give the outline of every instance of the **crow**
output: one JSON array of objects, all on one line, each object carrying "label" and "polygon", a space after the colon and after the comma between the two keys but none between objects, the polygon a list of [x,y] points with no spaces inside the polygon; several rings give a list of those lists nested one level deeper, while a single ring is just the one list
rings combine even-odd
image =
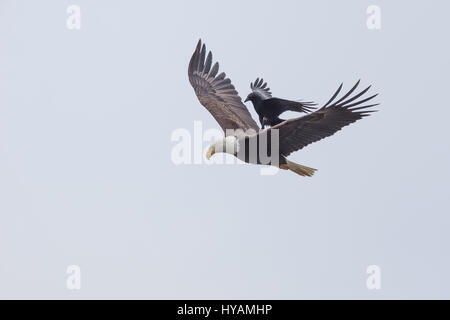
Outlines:
[{"label": "crow", "polygon": [[286,111],[291,111],[308,113],[315,109],[313,106],[317,105],[316,103],[308,101],[307,102],[287,100],[273,97],[269,87],[267,87],[267,83],[262,79],[257,78],[254,83],[250,84],[252,91],[247,97],[244,102],[251,101],[255,110],[258,114],[261,125],[261,129],[264,129],[266,125],[270,126],[274,126],[286,120],[280,119],[279,115]]}]

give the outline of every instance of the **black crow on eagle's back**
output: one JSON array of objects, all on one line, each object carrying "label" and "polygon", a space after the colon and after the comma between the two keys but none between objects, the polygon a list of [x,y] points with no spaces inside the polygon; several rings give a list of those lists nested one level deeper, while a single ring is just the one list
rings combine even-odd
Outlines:
[{"label": "black crow on eagle's back", "polygon": [[[217,62],[213,65],[211,52],[206,53],[206,47],[200,39],[191,58],[188,69],[189,80],[200,102],[213,116],[225,132],[225,138],[219,139],[210,145],[206,155],[208,159],[216,152],[227,152],[248,163],[273,165],[285,170],[290,170],[302,176],[312,176],[316,170],[290,161],[286,158],[292,153],[299,150],[312,143],[332,135],[344,127],[376,111],[368,109],[379,104],[366,104],[377,95],[373,95],[366,98],[361,97],[369,90],[370,86],[352,96],[359,84],[359,80],[344,96],[338,97],[342,87],[342,83],[325,105],[313,112],[301,117],[287,120],[265,130],[261,130],[251,116],[231,82],[223,72],[218,74],[219,66]],[[276,161],[268,163],[262,162],[259,156],[254,157],[246,147],[262,140],[267,141],[273,136],[278,136],[278,154],[276,154]],[[258,149],[256,153],[260,155],[260,145],[256,143]],[[267,145],[267,152],[271,154],[270,145]],[[240,148],[246,151],[244,153],[240,152]]]},{"label": "black crow on eagle's back", "polygon": [[265,125],[274,126],[286,120],[278,118],[283,112],[288,111],[307,113],[311,112],[316,104],[312,102],[294,101],[273,97],[269,87],[267,87],[267,83],[262,79],[257,78],[254,83],[250,84],[252,91],[247,97],[244,102],[251,101],[255,110],[258,114],[262,129],[264,129]]}]

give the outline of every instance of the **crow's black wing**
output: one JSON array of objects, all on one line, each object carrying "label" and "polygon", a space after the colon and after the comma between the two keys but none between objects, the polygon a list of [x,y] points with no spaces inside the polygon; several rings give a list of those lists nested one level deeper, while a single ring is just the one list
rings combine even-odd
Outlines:
[{"label": "crow's black wing", "polygon": [[267,83],[261,78],[262,79],[257,78],[254,83],[251,83],[250,86],[252,90],[253,93],[257,95],[262,99],[260,100],[265,100],[271,98],[272,96],[272,94],[269,87],[267,87]]},{"label": "crow's black wing", "polygon": [[307,113],[312,112],[315,108],[316,103],[307,101],[294,101],[277,98],[270,98],[263,101],[263,105],[266,106],[268,112],[277,116],[286,111],[291,111]]},{"label": "crow's black wing", "polygon": [[212,54],[210,51],[206,56],[206,48],[200,39],[190,61],[188,71],[189,80],[200,102],[209,111],[219,124],[226,134],[228,129],[234,130],[241,129],[245,131],[252,129],[258,132],[259,128],[246,107],[232,84],[230,79],[226,78],[226,74],[222,72],[218,76],[219,66],[218,61],[212,66]]},{"label": "crow's black wing", "polygon": [[282,155],[287,156],[291,153],[300,149],[312,143],[332,135],[344,127],[360,119],[369,115],[377,110],[367,110],[370,108],[379,104],[364,104],[378,95],[376,94],[361,100],[357,100],[369,90],[370,86],[359,93],[350,98],[349,97],[361,82],[359,80],[350,91],[337,101],[334,101],[342,88],[342,84],[328,102],[320,109],[303,117],[287,120],[266,130],[279,129],[279,150]]}]

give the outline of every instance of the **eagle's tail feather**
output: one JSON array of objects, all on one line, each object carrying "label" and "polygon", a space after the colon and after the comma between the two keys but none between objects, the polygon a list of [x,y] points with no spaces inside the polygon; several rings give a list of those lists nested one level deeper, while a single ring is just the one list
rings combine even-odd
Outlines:
[{"label": "eagle's tail feather", "polygon": [[306,176],[310,177],[314,174],[317,169],[312,168],[301,165],[293,162],[286,159],[287,163],[287,169],[288,169],[302,176]]}]

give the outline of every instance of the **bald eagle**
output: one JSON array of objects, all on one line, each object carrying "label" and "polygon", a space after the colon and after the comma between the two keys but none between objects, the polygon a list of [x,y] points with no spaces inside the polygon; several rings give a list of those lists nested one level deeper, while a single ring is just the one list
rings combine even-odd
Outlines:
[{"label": "bald eagle", "polygon": [[214,141],[209,147],[206,154],[207,159],[219,152],[225,152],[233,155],[244,162],[255,164],[272,165],[284,170],[290,170],[302,176],[312,176],[316,170],[290,161],[287,158],[291,153],[297,151],[310,144],[332,135],[344,127],[376,111],[367,109],[379,104],[366,104],[369,100],[374,99],[375,95],[360,99],[370,88],[370,86],[351,97],[361,81],[358,81],[343,97],[337,98],[342,88],[342,83],[326,104],[317,110],[302,117],[286,120],[265,130],[260,130],[229,79],[224,72],[219,74],[219,62],[213,64],[212,53],[206,51],[206,47],[200,39],[189,63],[188,72],[189,80],[199,101],[211,114],[225,132],[225,137]]}]

